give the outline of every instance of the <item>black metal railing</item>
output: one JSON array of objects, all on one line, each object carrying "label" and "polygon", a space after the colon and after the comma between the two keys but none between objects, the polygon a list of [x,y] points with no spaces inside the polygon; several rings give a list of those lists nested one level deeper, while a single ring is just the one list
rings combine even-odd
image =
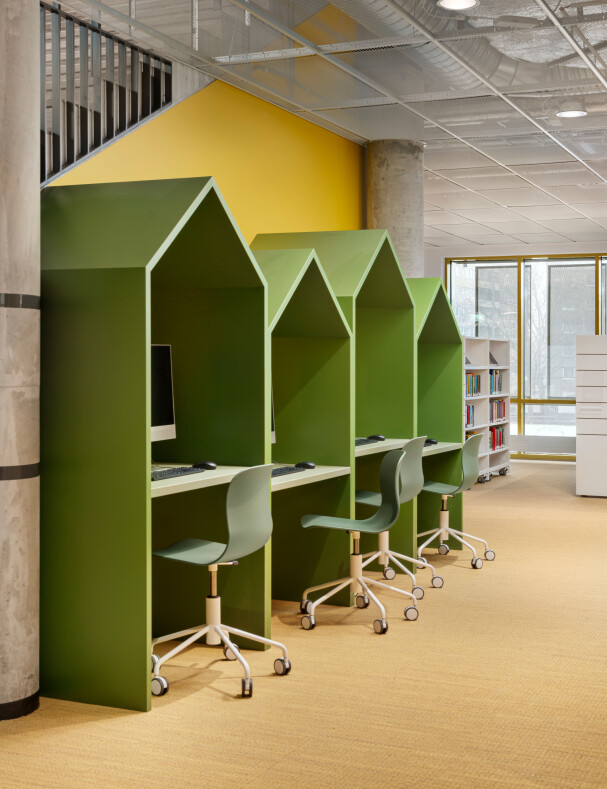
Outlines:
[{"label": "black metal railing", "polygon": [[95,21],[84,21],[62,11],[59,5],[40,2],[40,51],[41,183],[46,182],[66,168],[165,106],[172,101],[172,66],[171,62],[105,31]]}]

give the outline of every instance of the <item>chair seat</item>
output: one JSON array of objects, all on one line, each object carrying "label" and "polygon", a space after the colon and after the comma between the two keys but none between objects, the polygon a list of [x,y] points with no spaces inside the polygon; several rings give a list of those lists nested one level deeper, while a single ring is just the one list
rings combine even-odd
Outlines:
[{"label": "chair seat", "polygon": [[441,495],[453,495],[460,490],[460,486],[443,484],[438,482],[426,481],[423,486],[424,491]]},{"label": "chair seat", "polygon": [[355,498],[356,503],[367,504],[371,506],[378,507],[381,505],[381,495],[379,492],[375,492],[364,490],[356,491]]},{"label": "chair seat", "polygon": [[378,533],[387,529],[386,524],[374,525],[370,525],[364,520],[353,520],[345,518],[316,515],[309,515],[302,518],[301,523],[303,528],[319,527],[346,531],[350,532],[357,531],[363,533]]},{"label": "chair seat", "polygon": [[226,544],[198,539],[187,538],[178,541],[162,549],[153,552],[154,555],[174,560],[202,566],[214,564],[223,556],[226,550]]}]

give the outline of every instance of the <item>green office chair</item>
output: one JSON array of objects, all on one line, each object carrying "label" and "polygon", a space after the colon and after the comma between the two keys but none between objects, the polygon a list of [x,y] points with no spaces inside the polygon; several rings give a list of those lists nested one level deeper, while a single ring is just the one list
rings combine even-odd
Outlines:
[{"label": "green office chair", "polygon": [[228,531],[228,544],[196,539],[182,539],[163,549],[154,551],[154,555],[168,559],[208,567],[210,575],[210,593],[206,600],[206,625],[188,629],[153,639],[152,652],[158,643],[190,636],[161,658],[152,653],[152,693],[157,696],[167,693],[169,685],[167,679],[159,674],[163,664],[206,634],[206,644],[213,645],[224,644],[224,656],[229,660],[239,660],[246,676],[242,680],[242,697],[252,697],[253,686],[248,663],[228,634],[232,634],[280,648],[284,656],[275,660],[274,669],[277,675],[286,675],[292,670],[286,647],[281,643],[225,625],[221,623],[221,600],[217,593],[217,575],[218,565],[238,565],[237,560],[258,550],[268,542],[272,531],[272,522],[270,506],[270,485],[272,464],[249,468],[236,474],[229,485],[226,498],[226,508]]},{"label": "green office chair", "polygon": [[[353,537],[353,551],[350,555],[350,573],[349,577],[308,588],[304,591],[300,608],[303,615],[301,622],[303,629],[312,630],[316,625],[315,611],[318,606],[347,586],[351,585],[358,608],[367,608],[372,600],[380,610],[381,618],[374,621],[374,631],[379,634],[385,633],[388,628],[384,607],[369,588],[370,584],[389,589],[399,594],[412,598],[414,604],[405,608],[404,617],[412,621],[418,618],[417,601],[414,595],[372,579],[363,577],[363,558],[360,552],[360,533],[378,534],[388,530],[397,520],[400,508],[399,496],[400,468],[405,455],[404,450],[393,450],[385,454],[380,467],[381,504],[377,510],[370,518],[362,520],[316,515],[307,515],[302,518],[302,527],[307,528],[316,527],[343,530],[351,533]],[[308,594],[329,587],[336,587],[313,602],[308,598]]]},{"label": "green office chair", "polygon": [[454,529],[449,526],[449,514],[447,506],[447,499],[471,488],[478,479],[479,471],[479,452],[482,434],[476,434],[469,437],[463,446],[461,454],[462,472],[462,481],[458,486],[429,481],[424,483],[423,490],[440,495],[442,500],[440,515],[439,528],[421,533],[418,537],[430,536],[418,549],[418,558],[421,557],[422,550],[438,536],[440,541],[438,552],[443,555],[448,554],[450,549],[443,541],[451,536],[471,550],[473,554],[471,564],[474,569],[480,569],[483,565],[483,560],[477,556],[474,547],[464,540],[464,537],[481,542],[485,545],[485,559],[492,561],[495,557],[495,552],[489,549],[488,543],[482,539]]},{"label": "green office chair", "polygon": [[[443,578],[435,573],[435,568],[424,559],[411,557],[391,551],[389,547],[389,531],[383,531],[378,536],[378,551],[363,555],[363,568],[370,563],[377,559],[383,567],[383,575],[388,580],[394,579],[396,575],[394,568],[389,566],[391,561],[412,579],[412,592],[416,599],[422,599],[424,595],[424,589],[416,583],[415,575],[401,563],[399,559],[418,565],[422,568],[429,568],[432,572],[432,587],[441,588],[444,584]],[[424,484],[422,457],[426,436],[410,439],[405,446],[405,457],[400,469],[400,494],[399,499],[401,505],[412,500],[421,492]],[[366,504],[370,506],[379,507],[381,503],[381,494],[371,491],[361,490],[356,492],[355,499],[357,503]]]}]

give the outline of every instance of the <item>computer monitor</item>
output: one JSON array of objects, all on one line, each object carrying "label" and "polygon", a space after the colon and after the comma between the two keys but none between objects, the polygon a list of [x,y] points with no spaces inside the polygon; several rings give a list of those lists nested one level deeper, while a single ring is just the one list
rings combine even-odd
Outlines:
[{"label": "computer monitor", "polygon": [[276,433],[275,424],[274,407],[273,392],[272,390],[271,399],[271,443],[274,444],[276,443]]},{"label": "computer monitor", "polygon": [[151,441],[157,441],[171,439],[176,437],[176,432],[174,412],[171,349],[170,345],[158,345],[151,345]]}]

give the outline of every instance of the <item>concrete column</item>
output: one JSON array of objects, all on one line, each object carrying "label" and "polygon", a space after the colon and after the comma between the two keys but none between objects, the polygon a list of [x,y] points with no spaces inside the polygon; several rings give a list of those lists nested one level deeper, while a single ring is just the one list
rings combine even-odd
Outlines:
[{"label": "concrete column", "polygon": [[366,184],[367,194],[367,227],[387,229],[406,277],[424,277],[423,213],[424,189],[423,166],[423,143],[409,140],[379,140],[368,142],[367,154]]},{"label": "concrete column", "polygon": [[0,720],[28,714],[38,707],[39,671],[39,347],[40,219],[39,151],[40,145],[39,4],[30,0],[0,0],[0,678]]}]

